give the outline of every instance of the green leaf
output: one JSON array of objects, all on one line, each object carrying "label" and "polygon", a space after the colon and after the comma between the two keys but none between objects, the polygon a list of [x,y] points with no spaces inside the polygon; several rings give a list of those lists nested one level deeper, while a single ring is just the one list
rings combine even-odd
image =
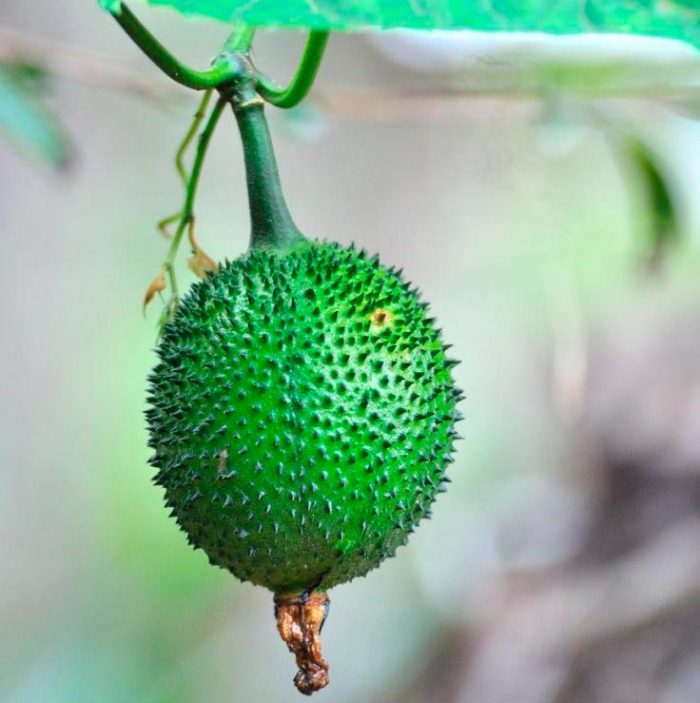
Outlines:
[{"label": "green leaf", "polygon": [[[225,21],[242,20],[258,26],[299,27],[342,30],[408,28],[421,29],[467,29],[501,31],[540,31],[558,34],[594,32],[617,32],[668,37],[685,40],[700,47],[700,0],[359,0],[352,2],[345,0],[146,0],[153,5],[168,5],[186,13]],[[118,12],[120,0],[100,0],[103,7]]]},{"label": "green leaf", "polygon": [[62,128],[55,117],[42,105],[37,96],[46,88],[46,78],[40,70],[22,65],[0,65],[0,133],[22,152],[37,156],[53,167],[60,168],[67,164],[70,154],[70,144]]},{"label": "green leaf", "polygon": [[647,249],[647,267],[652,273],[661,267],[670,249],[678,245],[681,240],[681,229],[678,218],[678,210],[675,192],[665,174],[664,169],[657,155],[642,139],[629,136],[623,141],[630,160],[640,176],[647,195],[650,212],[649,223],[649,245]]}]

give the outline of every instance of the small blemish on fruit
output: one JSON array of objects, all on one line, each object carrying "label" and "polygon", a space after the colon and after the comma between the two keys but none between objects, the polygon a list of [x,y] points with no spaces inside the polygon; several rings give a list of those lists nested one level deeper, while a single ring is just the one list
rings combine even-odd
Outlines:
[{"label": "small blemish on fruit", "polygon": [[371,313],[369,317],[371,324],[371,329],[374,331],[380,331],[393,326],[395,320],[395,316],[390,310],[383,308],[377,308]]},{"label": "small blemish on fruit", "polygon": [[226,472],[227,468],[228,450],[224,449],[219,453],[218,460],[218,474],[222,475]]}]

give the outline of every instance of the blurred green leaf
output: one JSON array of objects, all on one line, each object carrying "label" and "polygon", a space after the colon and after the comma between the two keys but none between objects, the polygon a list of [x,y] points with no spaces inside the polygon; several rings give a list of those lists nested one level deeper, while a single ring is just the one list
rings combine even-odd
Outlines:
[{"label": "blurred green leaf", "polygon": [[652,272],[658,270],[663,264],[669,249],[680,242],[681,234],[674,197],[674,193],[655,152],[641,139],[629,138],[626,146],[630,159],[640,175],[648,195],[651,222],[650,226],[651,232],[647,265]]},{"label": "blurred green leaf", "polygon": [[[147,0],[150,4],[171,6],[183,12],[226,21],[241,20],[258,25],[344,30],[408,28],[421,29],[467,29],[501,31],[543,31],[557,34],[591,32],[618,32],[662,36],[686,40],[700,47],[700,0],[550,0],[419,0],[415,3],[404,0],[359,0],[355,2],[344,0],[221,0]],[[103,7],[113,11],[119,8],[122,0],[99,0]]]},{"label": "blurred green leaf", "polygon": [[56,169],[67,166],[71,150],[69,140],[55,116],[41,104],[39,97],[47,88],[47,77],[40,69],[22,64],[15,65],[0,65],[0,133],[9,139],[11,143],[23,152],[37,156]]}]

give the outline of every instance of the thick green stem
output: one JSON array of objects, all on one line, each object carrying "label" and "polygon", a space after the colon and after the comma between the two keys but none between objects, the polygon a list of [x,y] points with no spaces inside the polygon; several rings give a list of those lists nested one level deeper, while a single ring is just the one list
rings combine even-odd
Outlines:
[{"label": "thick green stem", "polygon": [[281,249],[289,247],[305,239],[291,218],[282,190],[274,152],[268,127],[264,112],[264,102],[256,93],[251,83],[238,89],[232,98],[232,105],[237,121],[243,145],[251,222],[251,249],[269,247]]},{"label": "thick green stem", "polygon": [[151,34],[123,2],[119,9],[112,13],[116,20],[129,36],[139,47],[164,73],[177,82],[189,88],[197,90],[205,90],[218,87],[240,76],[247,67],[241,64],[234,54],[222,54],[212,68],[202,72],[191,69],[180,62]]},{"label": "thick green stem", "polygon": [[305,98],[312,86],[320,67],[329,37],[329,31],[312,31],[309,35],[302,58],[295,74],[288,86],[284,89],[277,86],[269,79],[258,72],[257,90],[266,101],[280,108],[290,108],[295,106]]}]

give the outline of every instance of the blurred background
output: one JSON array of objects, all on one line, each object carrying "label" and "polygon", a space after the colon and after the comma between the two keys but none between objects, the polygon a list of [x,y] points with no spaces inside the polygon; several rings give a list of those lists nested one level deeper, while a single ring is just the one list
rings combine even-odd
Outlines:
[{"label": "blurred background", "polygon": [[[323,640],[333,682],[318,698],[329,702],[562,703],[691,703],[700,700],[700,128],[700,57],[691,48],[670,41],[393,34],[334,36],[311,101],[289,115],[269,110],[288,202],[301,229],[311,236],[359,244],[399,267],[423,290],[459,358],[458,381],[467,394],[453,484],[407,547],[367,577],[335,589]],[[0,141],[0,302],[2,390],[0,409],[0,700],[4,703],[186,703],[300,701],[290,681],[296,668],[275,630],[270,595],[209,566],[204,554],[192,552],[162,505],[161,490],[151,485],[143,415],[146,377],[153,362],[159,300],[142,316],[142,295],[161,265],[167,245],[154,222],[180,207],[181,190],[171,159],[196,107],[197,98],[167,83],[93,1],[4,0],[0,13],[0,124],[7,139]],[[236,257],[247,247],[248,227],[240,144],[231,118],[215,135],[197,204],[198,240],[212,258]],[[226,27],[138,7],[139,14],[166,44],[193,65],[205,67],[225,38]],[[293,33],[262,32],[256,44],[256,62],[282,81],[292,72],[304,39]],[[28,107],[16,101],[17,91],[40,96]],[[181,279],[194,280],[181,256]]]}]

